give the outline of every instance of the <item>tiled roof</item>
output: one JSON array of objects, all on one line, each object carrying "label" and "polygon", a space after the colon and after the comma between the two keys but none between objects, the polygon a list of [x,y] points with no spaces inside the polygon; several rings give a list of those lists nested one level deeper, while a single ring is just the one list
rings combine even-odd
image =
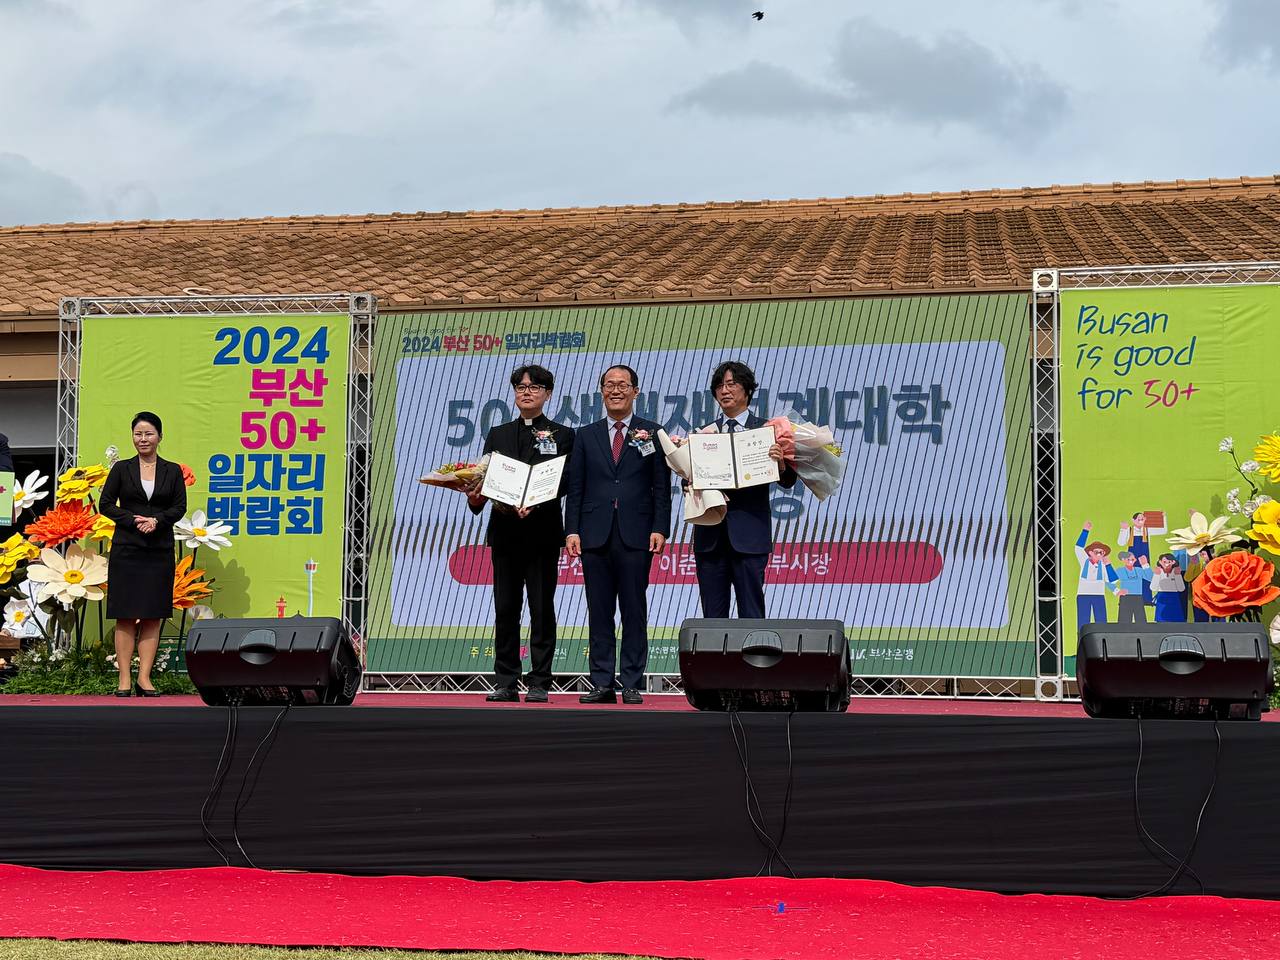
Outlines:
[{"label": "tiled roof", "polygon": [[1026,289],[1036,267],[1280,259],[1280,175],[1261,178],[1076,186],[833,199],[476,212],[272,218],[225,221],[146,221],[0,228],[0,316],[55,316],[59,296],[177,295],[193,288],[216,295],[356,291],[377,293],[383,310],[426,306],[746,298],[910,291]]}]

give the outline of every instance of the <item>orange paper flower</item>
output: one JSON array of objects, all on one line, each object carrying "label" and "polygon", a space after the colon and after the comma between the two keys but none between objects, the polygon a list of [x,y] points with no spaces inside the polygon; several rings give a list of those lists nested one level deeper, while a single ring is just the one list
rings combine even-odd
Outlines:
[{"label": "orange paper flower", "polygon": [[206,572],[202,569],[191,570],[194,557],[188,554],[176,564],[173,594],[173,608],[178,609],[190,609],[200,600],[211,595],[213,591],[209,585],[202,579]]},{"label": "orange paper flower", "polygon": [[193,472],[189,466],[185,464],[180,464],[180,466],[185,486],[190,487],[196,483],[196,478]]},{"label": "orange paper flower", "polygon": [[60,502],[36,521],[26,526],[25,531],[30,540],[47,548],[54,548],[64,543],[77,541],[89,535],[99,515],[81,500],[71,500],[64,502]]},{"label": "orange paper flower", "polygon": [[1239,550],[1213,559],[1206,566],[1203,572],[1192,584],[1195,605],[1214,617],[1230,617],[1280,598],[1280,587],[1273,586],[1274,566],[1256,555]]}]

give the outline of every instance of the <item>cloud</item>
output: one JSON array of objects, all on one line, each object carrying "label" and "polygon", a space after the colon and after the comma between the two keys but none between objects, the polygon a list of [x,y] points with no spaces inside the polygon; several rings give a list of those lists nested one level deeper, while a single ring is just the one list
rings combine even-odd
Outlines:
[{"label": "cloud", "polygon": [[376,4],[356,2],[356,0],[276,0],[267,6],[260,21],[270,27],[279,28],[302,43],[314,43],[326,46],[348,46],[367,43],[381,39],[389,33],[386,24],[391,19]]},{"label": "cloud", "polygon": [[1280,72],[1280,5],[1273,0],[1214,0],[1219,17],[1207,40],[1210,51],[1220,62],[1233,67],[1245,63],[1259,63],[1273,72]]},{"label": "cloud", "polygon": [[755,61],[742,68],[715,75],[674,99],[673,106],[701,108],[712,114],[731,117],[754,116],[802,119],[822,115],[876,116],[917,125],[936,126],[953,123],[1003,137],[1029,137],[1059,120],[1067,107],[1067,94],[1036,66],[1006,62],[991,50],[961,34],[948,34],[929,44],[885,28],[865,17],[848,22],[838,35],[828,84],[812,82],[783,67]]},{"label": "cloud", "polygon": [[846,94],[830,91],[808,81],[787,69],[753,60],[742,68],[713,76],[674,100],[672,106],[682,108],[697,107],[715,115],[733,117],[752,116],[791,118],[848,113],[854,108],[851,98]]},{"label": "cloud", "polygon": [[90,214],[90,203],[84,191],[71,180],[47,170],[35,166],[25,156],[9,153],[0,153],[0,225],[62,222],[87,218]]},{"label": "cloud", "polygon": [[495,0],[495,9],[499,11],[536,8],[542,10],[552,22],[578,27],[596,20],[624,14],[654,14],[670,19],[685,29],[694,27],[704,21],[741,21],[741,25],[748,25],[752,6],[742,0]]},{"label": "cloud", "polygon": [[1003,135],[1029,135],[1040,125],[1058,119],[1067,107],[1066,90],[1051,80],[1035,65],[1007,62],[990,49],[961,34],[945,34],[931,45],[881,26],[866,17],[849,21],[841,31],[835,54],[835,72],[850,86],[858,111],[921,124],[959,123]]},{"label": "cloud", "polygon": [[225,66],[194,61],[180,63],[149,55],[136,55],[126,52],[92,69],[93,82],[81,95],[81,104],[125,110],[136,117],[154,117],[170,123],[209,129],[225,126],[228,122],[262,124],[278,118],[295,115],[308,101],[302,87],[279,78],[258,79],[235,73]]},{"label": "cloud", "polygon": [[12,15],[32,20],[54,20],[64,22],[78,22],[79,18],[75,11],[65,4],[54,0],[0,0],[0,16]]}]

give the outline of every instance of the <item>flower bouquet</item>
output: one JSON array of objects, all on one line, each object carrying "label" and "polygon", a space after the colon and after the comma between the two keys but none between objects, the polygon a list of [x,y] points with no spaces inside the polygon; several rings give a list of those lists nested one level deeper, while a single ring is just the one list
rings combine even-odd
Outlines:
[{"label": "flower bouquet", "polygon": [[446,463],[417,480],[424,485],[436,486],[465,492],[473,486],[476,481],[484,477],[489,459],[487,455],[478,462],[469,462],[461,461]]},{"label": "flower bouquet", "polygon": [[843,479],[845,467],[840,446],[836,444],[830,428],[803,421],[794,415],[789,413],[770,418],[766,424],[773,427],[778,445],[782,447],[785,461],[794,469],[802,482],[819,501],[827,499],[837,488]]},{"label": "flower bouquet", "polygon": [[[727,510],[726,494],[718,490],[695,490],[687,485],[684,490],[684,510],[685,522],[696,525],[712,526],[721,522]],[[675,473],[687,482],[693,480],[690,454],[683,437],[671,438],[663,428],[658,430],[658,439],[668,464]]]}]

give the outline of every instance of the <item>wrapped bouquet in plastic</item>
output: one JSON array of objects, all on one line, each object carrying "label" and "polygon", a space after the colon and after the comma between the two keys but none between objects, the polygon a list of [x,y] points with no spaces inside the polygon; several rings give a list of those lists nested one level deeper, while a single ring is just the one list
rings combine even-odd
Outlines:
[{"label": "wrapped bouquet in plastic", "polygon": [[795,470],[802,483],[820,501],[827,499],[839,486],[844,476],[845,466],[840,446],[835,443],[834,435],[829,427],[816,425],[802,420],[793,412],[789,411],[766,421],[774,429],[777,443],[782,447],[785,461]]},{"label": "wrapped bouquet in plastic", "polygon": [[427,485],[443,487],[464,492],[471,488],[476,481],[484,477],[488,461],[487,455],[478,462],[459,461],[444,464],[427,474],[418,478],[419,482]]},{"label": "wrapped bouquet in plastic", "polygon": [[[684,490],[684,515],[686,523],[709,526],[721,523],[728,507],[724,493],[717,490],[695,490],[686,486]],[[673,439],[661,428],[658,432],[658,439],[668,464],[675,473],[687,482],[692,480],[692,471],[688,447],[679,442],[682,438]]]}]

